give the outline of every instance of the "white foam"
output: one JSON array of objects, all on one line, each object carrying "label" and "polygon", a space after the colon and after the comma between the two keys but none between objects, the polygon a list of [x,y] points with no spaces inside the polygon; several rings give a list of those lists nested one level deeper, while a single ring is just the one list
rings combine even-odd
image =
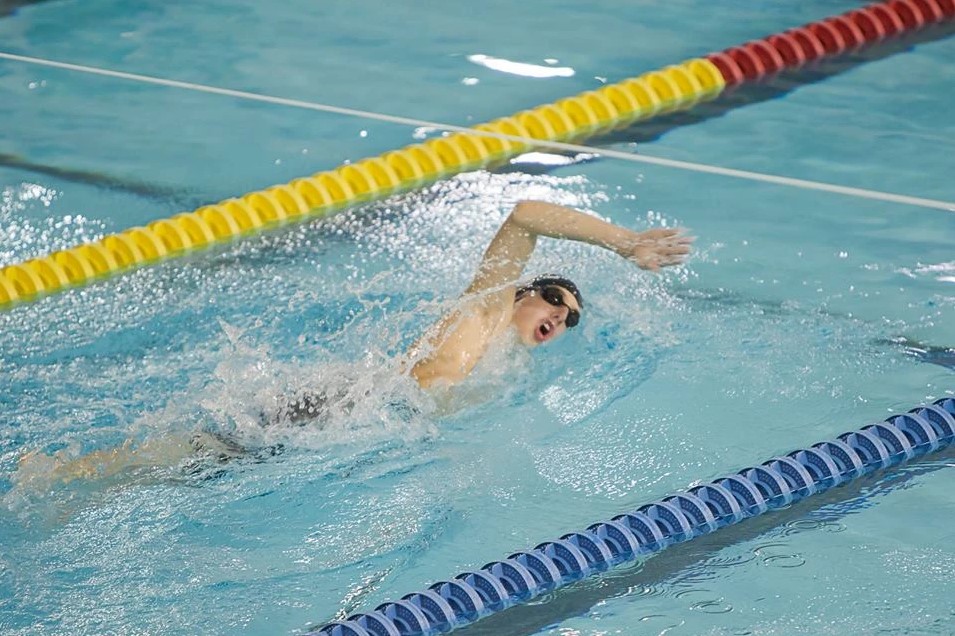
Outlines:
[{"label": "white foam", "polygon": [[[215,368],[216,381],[209,386],[199,402],[219,433],[233,434],[240,444],[249,446],[292,445],[298,447],[316,448],[336,444],[390,438],[409,440],[431,435],[434,431],[429,414],[434,410],[431,401],[401,369],[400,360],[388,357],[382,352],[367,351],[365,357],[356,361],[345,361],[317,352],[313,361],[284,362],[274,359],[266,346],[249,344],[239,329],[223,323],[233,348]],[[323,403],[309,421],[297,423],[289,403],[301,395],[315,396]]]}]

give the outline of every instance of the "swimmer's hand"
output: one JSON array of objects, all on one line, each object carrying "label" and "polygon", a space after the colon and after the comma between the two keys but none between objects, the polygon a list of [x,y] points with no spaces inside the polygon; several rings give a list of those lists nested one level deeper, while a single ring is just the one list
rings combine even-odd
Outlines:
[{"label": "swimmer's hand", "polygon": [[633,262],[641,268],[646,270],[657,271],[662,267],[678,265],[684,262],[690,250],[694,237],[682,235],[682,228],[656,228],[641,232],[634,232],[612,248],[615,252]]}]

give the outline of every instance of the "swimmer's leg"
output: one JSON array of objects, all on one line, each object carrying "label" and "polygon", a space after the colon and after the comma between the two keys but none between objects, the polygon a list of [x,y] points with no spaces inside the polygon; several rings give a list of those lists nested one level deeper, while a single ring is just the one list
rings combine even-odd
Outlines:
[{"label": "swimmer's leg", "polygon": [[12,479],[17,487],[39,489],[68,484],[77,480],[94,481],[115,480],[124,473],[132,473],[139,469],[145,469],[176,466],[196,452],[189,438],[177,436],[149,439],[137,446],[131,438],[116,448],[95,451],[79,457],[71,457],[65,450],[48,455],[36,450],[20,457],[18,468]]},{"label": "swimmer's leg", "polygon": [[180,468],[192,475],[202,472],[211,465],[220,465],[246,455],[248,451],[239,444],[220,434],[203,431],[189,435],[174,435],[152,438],[138,444],[131,439],[126,440],[121,446],[110,449],[94,451],[79,457],[74,457],[64,450],[48,455],[37,450],[22,456],[12,480],[17,488],[38,490],[67,485],[78,480],[110,484],[134,480],[146,471]]}]

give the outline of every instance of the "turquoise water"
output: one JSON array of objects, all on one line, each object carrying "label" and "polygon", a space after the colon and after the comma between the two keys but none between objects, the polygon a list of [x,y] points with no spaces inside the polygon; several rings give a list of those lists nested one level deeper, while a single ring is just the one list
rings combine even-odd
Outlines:
[{"label": "turquoise water", "polygon": [[[402,595],[672,492],[852,429],[954,390],[952,370],[920,362],[885,340],[901,336],[941,346],[955,345],[952,213],[602,159],[554,168],[522,162],[507,171],[470,173],[413,194],[56,296],[0,314],[0,626],[3,633],[291,634]],[[44,2],[0,20],[0,50],[455,124],[476,123],[851,8],[854,3],[817,1],[770,8],[602,0],[591,4],[445,3],[438,14],[361,2],[325,7],[228,2],[198,5]],[[940,456],[656,556],[628,569],[566,590],[463,631],[478,634],[948,634],[955,631],[950,456]],[[0,61],[0,195],[0,263],[5,264],[409,143],[430,131],[73,74]],[[616,149],[952,201],[954,124],[948,112],[955,39],[931,40],[642,142],[639,131],[608,141]],[[588,311],[576,333],[533,355],[507,358],[501,371],[485,370],[461,391],[458,410],[448,412],[403,382],[394,359],[464,288],[486,243],[516,200],[532,197],[578,206],[632,228],[682,224],[699,239],[687,266],[654,277],[591,247],[543,240],[531,271],[564,270],[584,289]],[[30,450],[70,458],[133,441],[180,439],[199,429],[218,430],[255,449],[283,443],[286,452],[200,470],[142,467],[122,476],[62,483],[49,478],[42,462],[17,463]],[[352,413],[335,412],[323,427],[262,429],[255,422],[277,395],[309,385],[362,397]],[[495,71],[468,60],[475,54],[575,72],[569,77],[534,78]]]}]

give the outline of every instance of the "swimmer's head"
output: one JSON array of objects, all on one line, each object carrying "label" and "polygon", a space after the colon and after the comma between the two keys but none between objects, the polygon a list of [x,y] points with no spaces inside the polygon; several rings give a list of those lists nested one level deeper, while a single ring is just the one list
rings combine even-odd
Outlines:
[{"label": "swimmer's head", "polygon": [[512,322],[525,345],[534,346],[553,340],[563,334],[567,329],[576,326],[579,321],[583,303],[579,289],[571,280],[551,274],[537,277],[528,283],[517,286],[515,297],[515,305]]}]

